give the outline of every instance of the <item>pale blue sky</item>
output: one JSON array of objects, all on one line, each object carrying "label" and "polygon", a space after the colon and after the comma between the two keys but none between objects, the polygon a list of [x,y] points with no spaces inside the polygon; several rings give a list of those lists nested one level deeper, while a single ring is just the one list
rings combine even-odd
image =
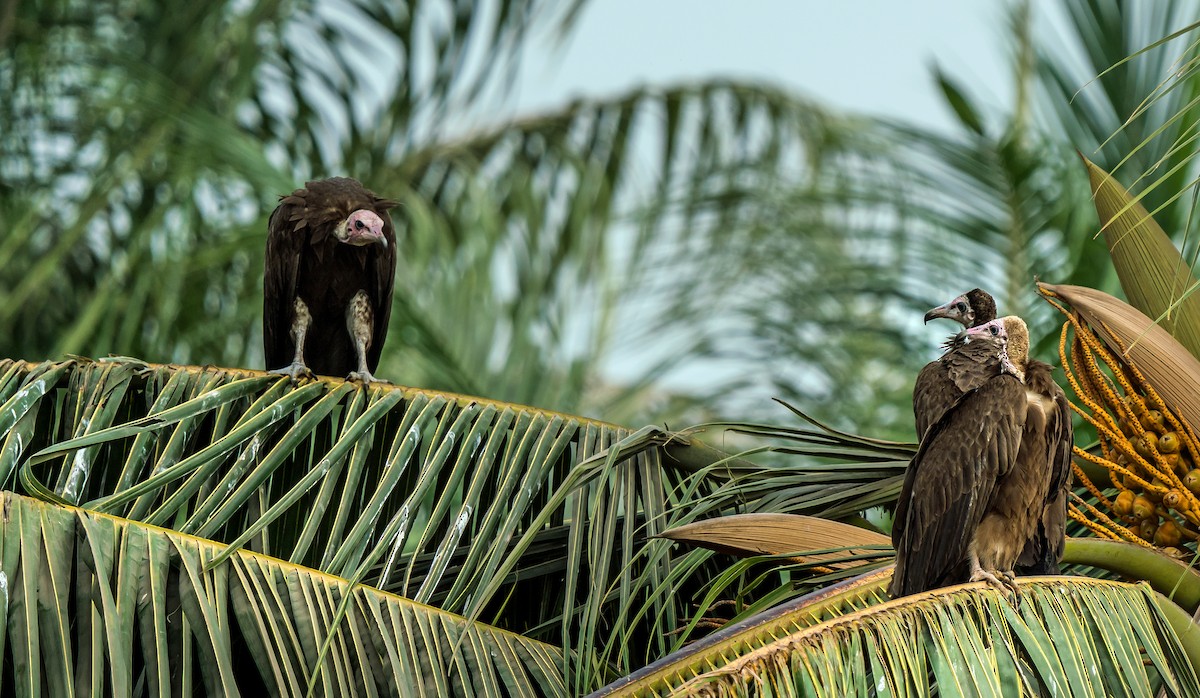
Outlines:
[{"label": "pale blue sky", "polygon": [[556,49],[546,37],[536,41],[521,74],[519,96],[512,107],[518,113],[545,110],[578,95],[606,95],[643,83],[656,84],[718,76],[765,80],[795,89],[801,94],[840,109],[903,118],[925,126],[948,127],[952,122],[932,81],[929,66],[934,59],[988,102],[1006,102],[1011,85],[1006,54],[1006,2],[995,0],[767,0],[734,2],[710,0],[595,0],[588,4],[567,46]]}]

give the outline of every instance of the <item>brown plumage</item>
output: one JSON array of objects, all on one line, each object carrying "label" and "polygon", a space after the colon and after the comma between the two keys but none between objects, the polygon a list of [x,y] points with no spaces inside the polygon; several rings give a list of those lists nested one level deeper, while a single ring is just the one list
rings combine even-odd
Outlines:
[{"label": "brown plumage", "polygon": [[[965,350],[976,344],[990,350],[976,353],[978,385],[967,390],[929,429],[908,468],[891,534],[897,554],[897,565],[890,590],[895,597],[969,580],[1011,585],[1017,560],[1044,523],[1047,505],[1061,490],[1059,457],[1063,449],[1062,416],[1055,401],[1027,388],[1028,333],[1023,321],[1013,315],[967,330]],[[1040,382],[1049,375],[1034,363],[1033,371],[1039,390],[1050,390]],[[1061,534],[1044,539],[1049,556],[1061,541]]]},{"label": "brown plumage", "polygon": [[[978,378],[970,375],[978,363],[973,357],[958,357],[956,353],[966,346],[958,340],[960,333],[947,340],[946,345],[949,350],[939,359],[927,364],[918,375],[914,385],[913,398],[914,414],[918,438],[922,437],[930,426],[971,387],[977,385]],[[937,318],[951,319],[968,328],[984,324],[995,319],[996,309],[994,299],[984,291],[977,288],[927,312],[924,317],[925,322]]]},{"label": "brown plumage", "polygon": [[1052,378],[1052,365],[1032,359],[1027,362],[1025,370],[1025,381],[1031,405],[1037,403],[1044,414],[1045,426],[1041,433],[1027,428],[1022,445],[1023,452],[1029,448],[1029,458],[1043,458],[1050,472],[1050,484],[1035,533],[1026,544],[1018,560],[1016,572],[1021,575],[1040,575],[1057,574],[1064,550],[1067,498],[1070,487],[1073,438],[1073,427],[1069,405],[1064,391]]},{"label": "brown plumage", "polygon": [[270,218],[265,260],[263,334],[267,369],[296,378],[301,374],[344,375],[356,380],[379,381],[371,374],[377,367],[387,331],[396,264],[395,233],[387,211],[396,203],[380,198],[353,179],[340,177],[307,182],[305,187],[283,197]]}]

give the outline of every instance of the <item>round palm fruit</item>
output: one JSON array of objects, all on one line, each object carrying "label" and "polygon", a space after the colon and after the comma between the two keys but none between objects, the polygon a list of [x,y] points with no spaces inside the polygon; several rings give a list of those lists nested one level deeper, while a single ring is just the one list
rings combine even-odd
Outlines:
[{"label": "round palm fruit", "polygon": [[1178,454],[1180,447],[1180,439],[1176,432],[1170,431],[1163,434],[1158,438],[1157,447],[1160,453],[1165,454]]},{"label": "round palm fruit", "polygon": [[1152,541],[1156,533],[1158,526],[1157,518],[1152,520],[1142,520],[1138,527],[1138,535],[1146,541]]},{"label": "round palm fruit", "polygon": [[1175,489],[1171,489],[1163,496],[1162,503],[1170,509],[1179,510],[1186,505],[1186,500],[1183,494],[1179,491]]},{"label": "round palm fruit", "polygon": [[1133,437],[1135,433],[1130,421],[1126,417],[1122,416],[1117,419],[1117,425],[1121,433],[1128,437]]},{"label": "round palm fruit", "polygon": [[1182,479],[1186,488],[1194,494],[1200,494],[1200,469],[1193,469],[1185,474]]},{"label": "round palm fruit", "polygon": [[1130,490],[1124,490],[1115,499],[1113,505],[1114,511],[1122,517],[1131,515],[1135,498],[1136,495]]},{"label": "round palm fruit", "polygon": [[1154,544],[1160,547],[1171,547],[1178,546],[1182,538],[1182,534],[1179,528],[1174,521],[1168,518],[1158,527],[1154,534],[1153,539]]},{"label": "round palm fruit", "polygon": [[1139,417],[1146,411],[1144,404],[1140,396],[1132,394],[1124,396],[1124,401],[1129,410]]},{"label": "round palm fruit", "polygon": [[1160,433],[1166,431],[1165,419],[1160,411],[1151,408],[1140,419],[1143,428],[1149,431],[1153,431]]},{"label": "round palm fruit", "polygon": [[1157,447],[1157,435],[1152,431],[1146,431],[1144,434],[1133,441],[1134,450],[1144,458],[1150,459],[1154,457],[1154,452]]},{"label": "round palm fruit", "polygon": [[1144,495],[1136,495],[1132,507],[1132,513],[1138,520],[1146,520],[1157,516],[1155,510],[1155,502]]}]

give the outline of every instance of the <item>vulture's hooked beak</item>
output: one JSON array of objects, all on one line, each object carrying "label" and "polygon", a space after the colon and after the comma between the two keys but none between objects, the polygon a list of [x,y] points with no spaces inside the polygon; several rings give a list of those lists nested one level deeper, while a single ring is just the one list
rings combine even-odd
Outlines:
[{"label": "vulture's hooked beak", "polygon": [[931,309],[925,314],[923,319],[926,324],[931,320],[939,318],[944,318],[954,320],[965,325],[964,319],[966,319],[957,306],[963,302],[962,298],[957,298],[949,302]]}]

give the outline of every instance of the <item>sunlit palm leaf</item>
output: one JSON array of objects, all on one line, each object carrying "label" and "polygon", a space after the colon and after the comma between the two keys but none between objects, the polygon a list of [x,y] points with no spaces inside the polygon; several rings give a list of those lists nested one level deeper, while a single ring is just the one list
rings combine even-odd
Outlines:
[{"label": "sunlit palm leaf", "polygon": [[1174,245],[1144,207],[1105,171],[1084,158],[1091,183],[1104,237],[1124,291],[1131,305],[1154,319],[1194,355],[1200,355],[1200,296],[1194,293],[1197,280]]},{"label": "sunlit palm leaf", "polygon": [[[591,687],[664,653],[689,612],[686,598],[676,598],[662,581],[675,572],[675,554],[647,554],[648,539],[665,528],[669,511],[679,502],[678,487],[716,451],[703,448],[681,460],[664,456],[663,446],[675,438],[653,427],[636,432],[591,420],[462,396],[388,386],[364,388],[332,378],[293,388],[286,379],[260,372],[149,365],[129,360],[95,362],[80,360],[58,363],[0,362],[0,414],[11,429],[0,453],[7,487],[16,481],[12,465],[21,460],[20,483],[25,490],[50,501],[86,504],[89,509],[139,520],[229,544],[217,561],[244,547],[512,629],[562,646],[572,662],[570,681]],[[684,584],[696,587],[710,565],[692,569]],[[606,644],[616,631],[637,639],[621,645]],[[715,486],[698,482],[692,492],[703,495]],[[643,605],[656,611],[643,617],[630,613]],[[674,453],[690,450],[683,441]]]},{"label": "sunlit palm leaf", "polygon": [[[749,555],[793,553],[799,562],[822,562],[832,567],[845,567],[853,564],[842,559],[846,554],[857,556],[866,551],[856,546],[867,548],[881,546],[885,548],[884,556],[891,556],[891,539],[887,536],[858,527],[814,517],[784,514],[756,513],[729,516],[705,520],[669,529],[661,534],[662,537],[744,557]],[[827,548],[838,552],[822,553]]]},{"label": "sunlit palm leaf", "polygon": [[681,651],[594,695],[737,695],[765,691],[781,695],[928,695],[931,690],[957,695],[1015,695],[1051,691],[1082,695],[1108,694],[1150,696],[1161,681],[1171,695],[1195,695],[1200,686],[1188,658],[1153,595],[1146,587],[1084,579],[1021,582],[1022,602],[1016,607],[982,584],[953,587],[893,601],[886,600],[886,571],[799,600]]},{"label": "sunlit palm leaf", "polygon": [[[354,587],[346,616],[335,624],[332,613],[350,587],[346,580],[256,554],[237,552],[224,564],[209,569],[221,550],[221,544],[117,518],[0,492],[5,524],[0,527],[0,568],[8,601],[4,607],[7,642],[0,641],[0,655],[11,670],[3,678],[18,695],[70,695],[71,691],[121,696],[202,691],[210,695],[256,694],[303,695],[313,681],[323,695],[380,695],[425,691],[440,695],[562,695],[562,653],[556,648],[367,587]],[[319,649],[329,639],[332,650],[318,665]]]}]

